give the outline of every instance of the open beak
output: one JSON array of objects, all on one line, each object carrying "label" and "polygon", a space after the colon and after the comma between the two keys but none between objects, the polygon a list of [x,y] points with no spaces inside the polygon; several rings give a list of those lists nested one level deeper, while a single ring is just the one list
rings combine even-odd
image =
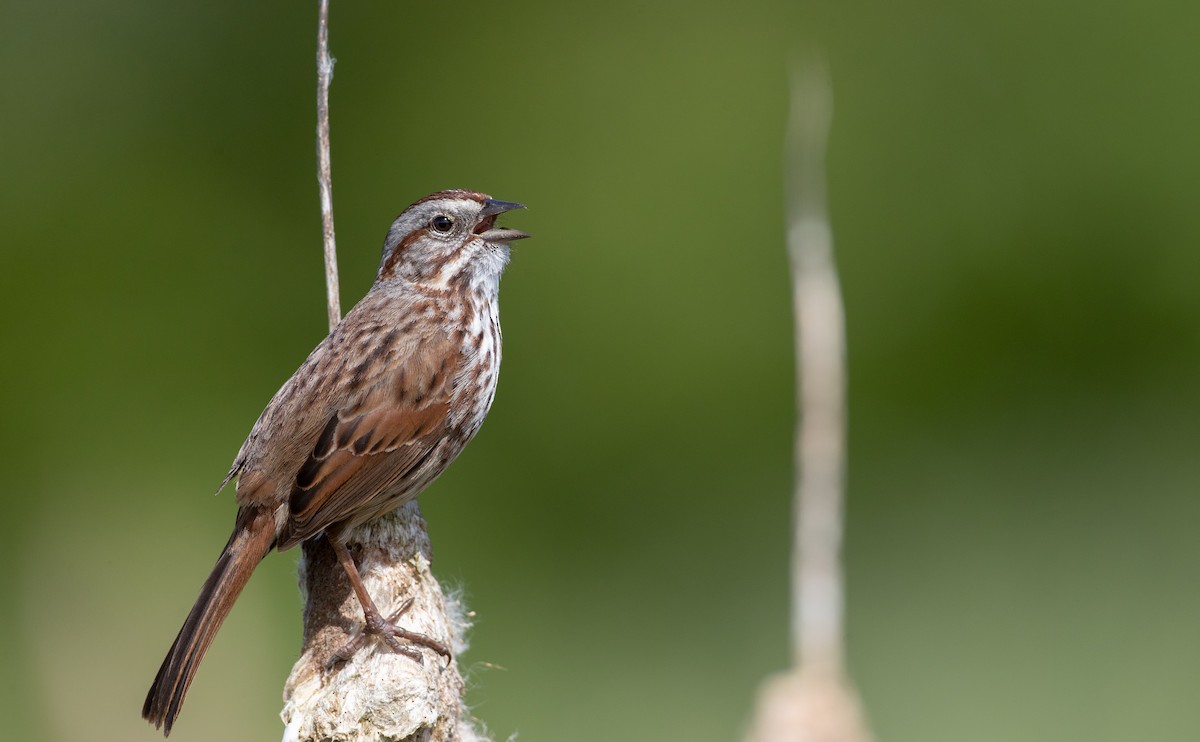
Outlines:
[{"label": "open beak", "polygon": [[530,238],[529,234],[518,230],[506,228],[495,228],[486,231],[479,234],[479,237],[485,241],[493,243],[505,243],[516,240]]},{"label": "open beak", "polygon": [[480,214],[485,218],[481,225],[486,227],[486,230],[478,233],[479,238],[492,243],[505,243],[530,237],[527,233],[518,230],[506,228],[492,228],[496,216],[508,211],[526,208],[522,204],[494,199],[487,199]]}]

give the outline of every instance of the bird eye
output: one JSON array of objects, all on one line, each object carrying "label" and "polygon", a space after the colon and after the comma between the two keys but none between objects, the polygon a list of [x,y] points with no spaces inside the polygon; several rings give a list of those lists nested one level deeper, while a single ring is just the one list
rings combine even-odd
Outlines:
[{"label": "bird eye", "polygon": [[455,222],[448,216],[439,214],[432,219],[430,223],[431,227],[436,231],[443,234],[451,232]]}]

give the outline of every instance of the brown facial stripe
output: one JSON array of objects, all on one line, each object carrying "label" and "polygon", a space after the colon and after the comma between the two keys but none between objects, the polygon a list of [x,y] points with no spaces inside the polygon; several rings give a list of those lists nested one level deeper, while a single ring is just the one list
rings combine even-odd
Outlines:
[{"label": "brown facial stripe", "polygon": [[379,273],[379,278],[395,278],[397,265],[408,248],[425,234],[427,230],[425,228],[421,228],[410,233],[403,238],[398,245],[391,250]]}]

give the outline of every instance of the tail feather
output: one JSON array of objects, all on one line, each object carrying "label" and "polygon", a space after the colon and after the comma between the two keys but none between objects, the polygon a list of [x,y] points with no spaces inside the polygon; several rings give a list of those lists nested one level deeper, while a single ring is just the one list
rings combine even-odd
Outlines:
[{"label": "tail feather", "polygon": [[256,508],[245,508],[239,512],[235,530],[202,588],[199,596],[162,664],[146,698],[142,711],[143,717],[168,736],[201,661],[254,569],[272,548],[275,540],[274,522],[269,512]]}]

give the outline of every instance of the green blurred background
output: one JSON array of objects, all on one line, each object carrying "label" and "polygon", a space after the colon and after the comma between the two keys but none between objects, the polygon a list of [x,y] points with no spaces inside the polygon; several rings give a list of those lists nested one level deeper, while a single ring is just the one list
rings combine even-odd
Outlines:
[{"label": "green blurred background", "polygon": [[[527,231],[504,281],[505,366],[494,411],[475,444],[423,499],[442,579],[465,590],[478,617],[466,663],[475,711],[499,740],[736,740],[760,679],[785,666],[792,390],[791,331],[780,166],[789,59],[816,46],[826,53],[835,89],[828,192],[848,312],[851,411],[847,560],[850,661],[875,729],[886,742],[1200,739],[1198,416],[1200,409],[1200,88],[1200,4],[1193,2],[705,2],[333,3],[335,200],[345,308],[368,288],[389,221],[409,202],[442,187],[472,187],[530,206],[508,222]],[[2,1],[0,13],[2,212],[0,439],[5,465],[2,612],[4,738],[18,740],[152,740],[138,713],[145,690],[232,525],[232,497],[210,497],[258,412],[326,330],[313,138],[315,3]],[[172,740],[278,739],[281,686],[300,643],[292,551],[269,558],[242,598],[201,671]]]}]

